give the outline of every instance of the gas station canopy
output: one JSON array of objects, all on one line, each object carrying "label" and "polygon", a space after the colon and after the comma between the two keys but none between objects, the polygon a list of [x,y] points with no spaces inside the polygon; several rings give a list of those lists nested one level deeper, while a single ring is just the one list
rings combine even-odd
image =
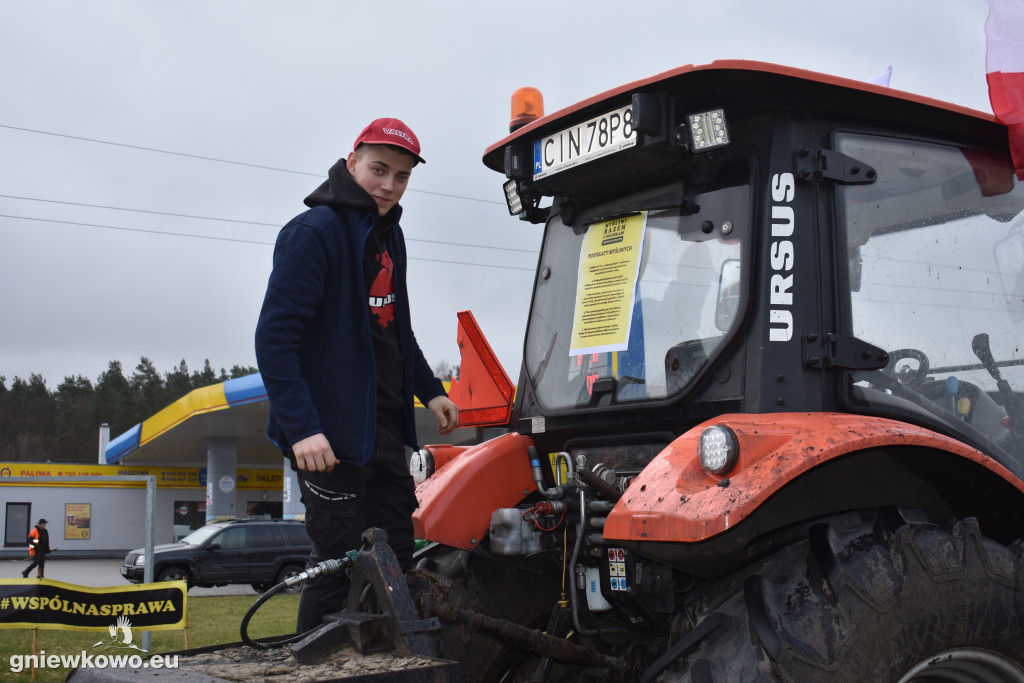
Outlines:
[{"label": "gas station canopy", "polygon": [[261,375],[257,373],[193,391],[131,429],[111,440],[104,453],[107,465],[129,462],[140,465],[171,464],[206,466],[206,444],[209,437],[236,437],[240,464],[277,467],[281,466],[282,454],[264,435],[269,405]]},{"label": "gas station canopy", "polygon": [[[257,373],[193,391],[149,418],[110,441],[105,450],[105,464],[207,466],[207,440],[212,437],[237,438],[238,464],[253,467],[281,467],[282,452],[267,439],[265,432],[269,403],[261,375]],[[437,441],[435,417],[417,402],[415,413],[418,439],[421,443]],[[460,428],[446,438],[454,445],[473,440],[477,433],[471,428]],[[445,382],[446,391],[451,386]]]}]

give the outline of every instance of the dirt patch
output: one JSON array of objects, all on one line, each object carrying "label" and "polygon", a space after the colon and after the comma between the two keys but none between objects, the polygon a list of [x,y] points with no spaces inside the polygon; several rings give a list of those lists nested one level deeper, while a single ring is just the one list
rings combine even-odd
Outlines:
[{"label": "dirt patch", "polygon": [[179,672],[194,672],[231,681],[243,681],[247,683],[275,683],[286,680],[290,683],[307,683],[345,678],[367,677],[377,675],[387,679],[387,674],[428,667],[443,668],[448,662],[421,656],[400,656],[387,652],[363,655],[350,648],[340,648],[326,656],[322,662],[315,664],[302,664],[295,659],[288,647],[269,649],[258,649],[246,646],[241,646],[201,654],[182,656],[179,660]]}]

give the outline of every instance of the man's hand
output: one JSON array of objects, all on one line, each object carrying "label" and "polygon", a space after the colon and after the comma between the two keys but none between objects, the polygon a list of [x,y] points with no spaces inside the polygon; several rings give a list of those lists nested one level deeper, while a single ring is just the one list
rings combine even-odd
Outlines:
[{"label": "man's hand", "polygon": [[327,439],[323,434],[319,433],[303,439],[292,445],[292,451],[295,457],[297,468],[302,471],[319,472],[330,472],[340,462],[335,456]]},{"label": "man's hand", "polygon": [[446,435],[455,430],[458,426],[459,421],[458,416],[458,407],[446,395],[439,395],[429,401],[426,407],[434,414],[438,421],[438,426],[437,431],[439,435]]}]

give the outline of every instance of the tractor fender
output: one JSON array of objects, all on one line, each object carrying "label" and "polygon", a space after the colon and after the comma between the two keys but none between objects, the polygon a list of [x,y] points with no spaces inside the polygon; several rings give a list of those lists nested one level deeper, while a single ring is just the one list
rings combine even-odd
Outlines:
[{"label": "tractor fender", "polygon": [[451,456],[444,464],[438,463],[436,472],[417,487],[418,509],[412,514],[415,537],[470,551],[478,546],[490,526],[491,513],[496,509],[515,506],[536,489],[527,449],[534,444],[531,438],[512,432],[457,452],[447,452],[444,456]]},{"label": "tractor fender", "polygon": [[[631,483],[605,522],[604,535],[608,540],[639,541],[700,542],[726,531],[750,516],[774,494],[805,473],[825,463],[851,453],[875,448],[916,446],[935,449],[959,456],[986,468],[1024,493],[1024,482],[987,455],[959,441],[915,425],[884,418],[837,413],[780,413],[776,414],[727,414],[714,418],[686,432],[664,449]],[[722,424],[732,429],[739,443],[739,460],[733,469],[721,476],[711,474],[701,466],[698,454],[699,438],[705,427]]]}]

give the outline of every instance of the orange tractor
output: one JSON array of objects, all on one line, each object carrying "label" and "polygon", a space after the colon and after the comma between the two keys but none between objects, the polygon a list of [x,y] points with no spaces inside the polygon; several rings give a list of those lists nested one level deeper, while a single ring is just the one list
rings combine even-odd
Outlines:
[{"label": "orange tractor", "polygon": [[457,660],[466,681],[1024,680],[1024,185],[1015,182],[1005,130],[992,116],[887,88],[764,63],[721,61],[681,68],[620,87],[544,117],[529,92],[517,97],[514,132],[486,150],[484,165],[504,175],[509,214],[544,227],[519,381],[514,393],[470,316],[462,317],[463,376],[453,390],[470,422],[506,425],[509,432],[473,447],[427,447],[412,457],[421,505],[414,518],[418,537],[430,541],[416,562],[432,593],[420,593],[419,608],[451,623],[433,634],[439,656]]}]

